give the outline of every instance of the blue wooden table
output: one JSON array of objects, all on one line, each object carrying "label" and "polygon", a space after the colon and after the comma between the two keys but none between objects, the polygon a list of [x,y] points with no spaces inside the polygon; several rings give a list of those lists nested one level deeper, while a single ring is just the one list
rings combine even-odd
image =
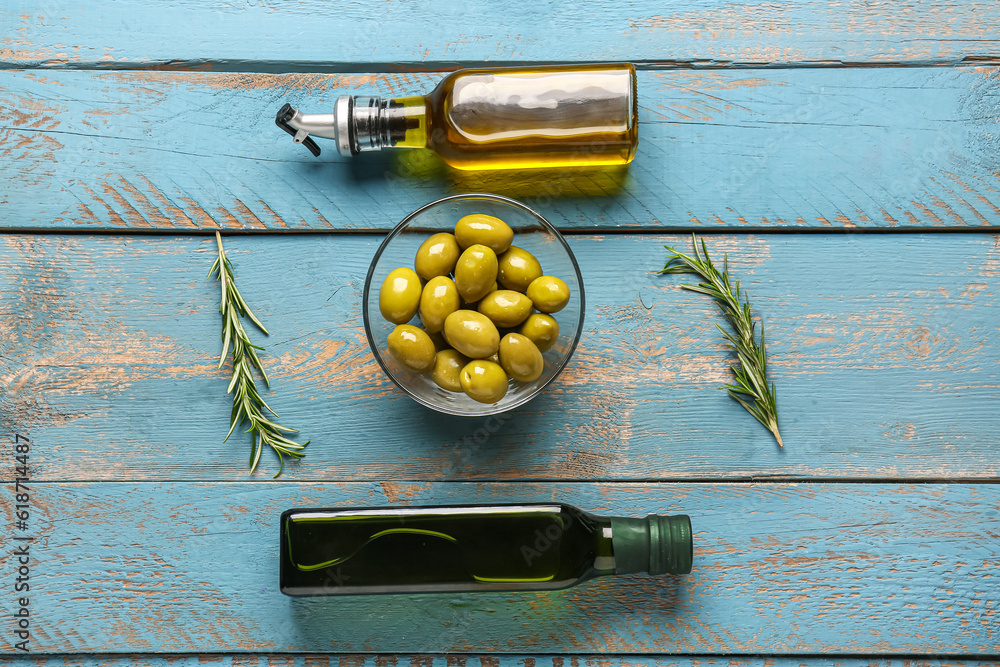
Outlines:
[{"label": "blue wooden table", "polygon": [[[1000,47],[1000,7],[995,0],[679,0],[673,3],[406,2],[197,2],[9,0],[0,9],[0,268],[1,665],[296,665],[482,667],[610,665],[819,665],[994,664],[1000,654]],[[526,201],[565,231],[588,285],[586,330],[570,366],[550,388],[485,437],[482,421],[434,414],[405,397],[382,375],[363,338],[359,298],[369,262],[385,231],[412,210],[445,194],[491,191]],[[292,600],[277,591],[277,516],[289,507],[561,500],[601,514],[690,513],[695,527],[695,566],[688,577],[607,577],[562,592]],[[546,177],[533,173],[455,173],[418,151],[346,160],[329,148],[316,160],[273,125],[274,112],[285,102],[320,111],[342,93],[394,95],[428,92],[446,71],[467,65],[630,60],[639,66],[640,148],[629,169]],[[227,369],[216,369],[220,329],[217,285],[205,277],[215,253],[214,230],[222,230],[243,294],[271,331],[263,358],[273,383],[266,400],[312,444],[276,481],[274,459],[249,476],[246,440],[224,438],[228,425]],[[766,329],[785,449],[718,388],[729,366],[714,304],[656,272],[667,259],[663,244],[685,247],[693,230],[740,276]],[[29,494],[18,498],[17,476],[28,477]]]}]

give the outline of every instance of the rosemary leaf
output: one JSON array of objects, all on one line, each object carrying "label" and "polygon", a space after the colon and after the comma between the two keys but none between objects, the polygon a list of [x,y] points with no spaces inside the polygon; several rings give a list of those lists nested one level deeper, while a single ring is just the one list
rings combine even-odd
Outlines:
[{"label": "rosemary leaf", "polygon": [[681,285],[684,289],[707,295],[715,300],[733,331],[728,331],[717,325],[727,342],[727,346],[736,353],[738,364],[730,366],[735,382],[723,386],[733,398],[773,434],[779,447],[783,446],[778,425],[774,382],[768,382],[764,331],[762,324],[759,343],[755,337],[749,297],[741,292],[739,280],[731,281],[728,268],[728,256],[724,257],[723,271],[719,271],[710,259],[705,243],[692,234],[693,256],[682,253],[669,246],[664,246],[672,254],[659,274],[696,274],[704,281],[695,285]]},{"label": "rosemary leaf", "polygon": [[223,366],[231,347],[232,351],[232,378],[226,391],[234,396],[229,429],[224,442],[228,440],[238,425],[249,422],[249,426],[244,432],[251,433],[252,443],[249,467],[251,474],[256,470],[264,445],[270,446],[279,458],[279,470],[273,477],[278,478],[283,470],[284,456],[299,458],[304,456],[303,450],[309,441],[300,444],[285,437],[282,433],[299,433],[294,429],[283,426],[266,418],[265,410],[275,417],[279,417],[261,397],[256,386],[252,369],[256,368],[265,384],[269,387],[269,380],[257,352],[265,348],[252,343],[243,325],[241,317],[247,317],[267,336],[268,331],[251,310],[237,289],[231,263],[224,251],[220,234],[216,232],[218,255],[208,275],[217,277],[221,287],[220,311],[223,322],[222,338],[223,344],[219,367]]}]

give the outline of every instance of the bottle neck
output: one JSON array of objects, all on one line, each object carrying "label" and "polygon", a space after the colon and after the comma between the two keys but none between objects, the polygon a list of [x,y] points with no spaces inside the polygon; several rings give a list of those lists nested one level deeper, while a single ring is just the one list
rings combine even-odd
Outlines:
[{"label": "bottle neck", "polygon": [[611,518],[607,517],[597,517],[590,515],[594,521],[594,525],[592,529],[595,540],[593,547],[594,557],[592,565],[594,572],[593,576],[611,575],[616,573]]},{"label": "bottle neck", "polygon": [[336,124],[342,132],[338,132],[338,151],[346,155],[397,147],[416,148],[426,147],[427,109],[426,99],[422,96],[383,99],[378,97],[354,96],[341,96],[335,108]]}]

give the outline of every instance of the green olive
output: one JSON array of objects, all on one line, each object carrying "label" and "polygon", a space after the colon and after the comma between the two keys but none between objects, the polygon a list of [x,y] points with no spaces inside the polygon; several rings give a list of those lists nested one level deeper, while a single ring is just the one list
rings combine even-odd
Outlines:
[{"label": "green olive", "polygon": [[520,333],[534,342],[539,351],[544,352],[551,348],[557,340],[559,336],[559,326],[557,321],[550,315],[536,313],[529,316],[519,329]]},{"label": "green olive", "polygon": [[432,235],[418,247],[415,258],[415,268],[418,275],[425,280],[438,276],[448,276],[454,268],[461,251],[455,237],[451,233],[443,232]]},{"label": "green olive", "polygon": [[499,356],[501,366],[508,375],[516,380],[527,382],[533,381],[541,375],[544,363],[541,353],[532,341],[524,335],[512,333],[507,335],[500,341]]},{"label": "green olive", "polygon": [[437,352],[431,376],[436,384],[446,390],[454,392],[462,392],[463,390],[460,380],[462,370],[469,362],[468,358],[453,349],[446,349]]},{"label": "green olive", "polygon": [[459,293],[465,302],[476,302],[487,294],[497,278],[497,270],[498,264],[496,255],[492,249],[480,244],[475,244],[468,247],[459,258],[454,270],[455,282]]},{"label": "green olive", "polygon": [[412,325],[403,324],[397,326],[388,337],[388,346],[390,354],[400,363],[410,370],[417,372],[424,372],[430,370],[434,365],[436,352],[432,341],[426,332]]},{"label": "green olive", "polygon": [[419,313],[421,321],[428,332],[437,332],[442,330],[446,317],[459,309],[460,301],[457,289],[453,281],[446,276],[437,276],[429,280],[423,290],[419,305]]},{"label": "green olive", "polygon": [[379,309],[385,319],[395,324],[402,324],[408,322],[418,310],[421,293],[421,284],[419,276],[413,270],[406,267],[400,267],[391,271],[385,279],[379,293]]},{"label": "green olive", "polygon": [[506,252],[501,255],[498,261],[498,273],[497,280],[503,288],[524,292],[531,282],[542,275],[541,265],[531,253],[519,247],[511,246]]},{"label": "green olive", "polygon": [[508,388],[508,379],[501,366],[496,363],[485,360],[475,360],[467,364],[462,370],[460,377],[460,381],[462,388],[469,397],[479,402],[491,404],[497,402],[503,398]]},{"label": "green olive", "polygon": [[486,295],[478,304],[478,311],[485,315],[499,327],[513,327],[523,322],[532,311],[532,301],[522,293],[511,290],[497,290]]},{"label": "green olive", "polygon": [[552,276],[541,276],[530,282],[526,293],[536,309],[544,313],[553,313],[562,310],[570,300],[570,290],[566,283],[560,279]]},{"label": "green olive", "polygon": [[443,330],[446,339],[451,346],[466,356],[473,359],[480,359],[488,357],[498,351],[500,337],[495,325],[485,316],[475,311],[459,310],[447,316]]},{"label": "green olive", "polygon": [[461,218],[455,226],[455,237],[459,246],[466,248],[475,244],[481,244],[491,248],[498,255],[504,252],[510,247],[514,234],[513,230],[503,221],[493,216],[482,214],[471,214]]}]

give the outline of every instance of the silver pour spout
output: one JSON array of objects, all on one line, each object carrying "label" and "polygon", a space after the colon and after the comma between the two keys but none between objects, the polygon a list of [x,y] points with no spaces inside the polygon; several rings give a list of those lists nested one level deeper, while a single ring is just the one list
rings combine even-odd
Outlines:
[{"label": "silver pour spout", "polygon": [[275,123],[292,136],[294,142],[302,144],[316,156],[320,155],[320,147],[312,140],[311,136],[333,139],[340,155],[349,157],[363,151],[378,150],[383,146],[378,128],[381,118],[381,110],[385,105],[378,97],[356,97],[344,95],[337,98],[333,113],[305,114],[287,104],[283,105],[276,115]]}]

